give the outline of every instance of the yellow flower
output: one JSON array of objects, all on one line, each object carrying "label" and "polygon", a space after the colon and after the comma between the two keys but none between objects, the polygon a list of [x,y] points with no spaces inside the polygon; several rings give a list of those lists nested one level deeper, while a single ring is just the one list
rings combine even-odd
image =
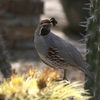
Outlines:
[{"label": "yellow flower", "polygon": [[11,83],[13,86],[17,86],[18,84],[18,86],[22,85],[24,81],[24,77],[20,76],[22,77],[20,77],[16,76],[18,77],[14,77],[11,79]]}]

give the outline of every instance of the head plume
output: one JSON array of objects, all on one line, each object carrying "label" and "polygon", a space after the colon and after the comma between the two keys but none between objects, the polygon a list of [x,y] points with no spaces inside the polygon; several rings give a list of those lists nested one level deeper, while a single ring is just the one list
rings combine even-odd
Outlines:
[{"label": "head plume", "polygon": [[56,26],[57,22],[55,19],[56,18],[51,18],[50,21],[53,25],[54,26]]}]

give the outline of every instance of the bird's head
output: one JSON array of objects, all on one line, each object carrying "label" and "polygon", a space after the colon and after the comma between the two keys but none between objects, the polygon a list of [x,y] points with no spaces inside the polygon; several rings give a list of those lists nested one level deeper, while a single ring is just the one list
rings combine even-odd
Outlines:
[{"label": "bird's head", "polygon": [[51,18],[50,20],[46,19],[41,21],[39,27],[40,25],[40,35],[44,36],[48,34],[49,33],[51,29],[51,25],[55,26],[57,24],[57,20],[56,22],[55,18]]}]

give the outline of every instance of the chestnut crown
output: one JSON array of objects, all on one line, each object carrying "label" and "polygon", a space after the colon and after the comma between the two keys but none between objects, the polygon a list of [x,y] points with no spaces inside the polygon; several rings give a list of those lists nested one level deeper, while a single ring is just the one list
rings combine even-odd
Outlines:
[{"label": "chestnut crown", "polygon": [[56,27],[57,21],[56,22],[55,18],[51,18],[50,20],[46,19],[41,21],[40,24],[40,25],[46,23],[52,23],[54,27],[55,25]]}]

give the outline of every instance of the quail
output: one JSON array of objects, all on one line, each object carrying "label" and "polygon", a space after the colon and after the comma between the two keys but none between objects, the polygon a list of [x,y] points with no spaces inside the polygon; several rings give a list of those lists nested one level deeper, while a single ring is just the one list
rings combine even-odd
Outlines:
[{"label": "quail", "polygon": [[50,20],[48,19],[42,20],[36,30],[34,34],[34,44],[37,52],[42,61],[46,64],[53,68],[65,69],[64,70],[64,75],[63,79],[67,79],[66,76],[66,71],[67,67],[71,66],[76,67],[81,70],[86,74],[93,79],[94,79],[93,76],[86,67],[85,63],[84,62],[80,53],[79,52],[73,45],[59,37],[53,33],[51,32],[51,28],[52,24],[54,27],[57,23],[58,22],[54,19],[56,18],[51,18]]}]

